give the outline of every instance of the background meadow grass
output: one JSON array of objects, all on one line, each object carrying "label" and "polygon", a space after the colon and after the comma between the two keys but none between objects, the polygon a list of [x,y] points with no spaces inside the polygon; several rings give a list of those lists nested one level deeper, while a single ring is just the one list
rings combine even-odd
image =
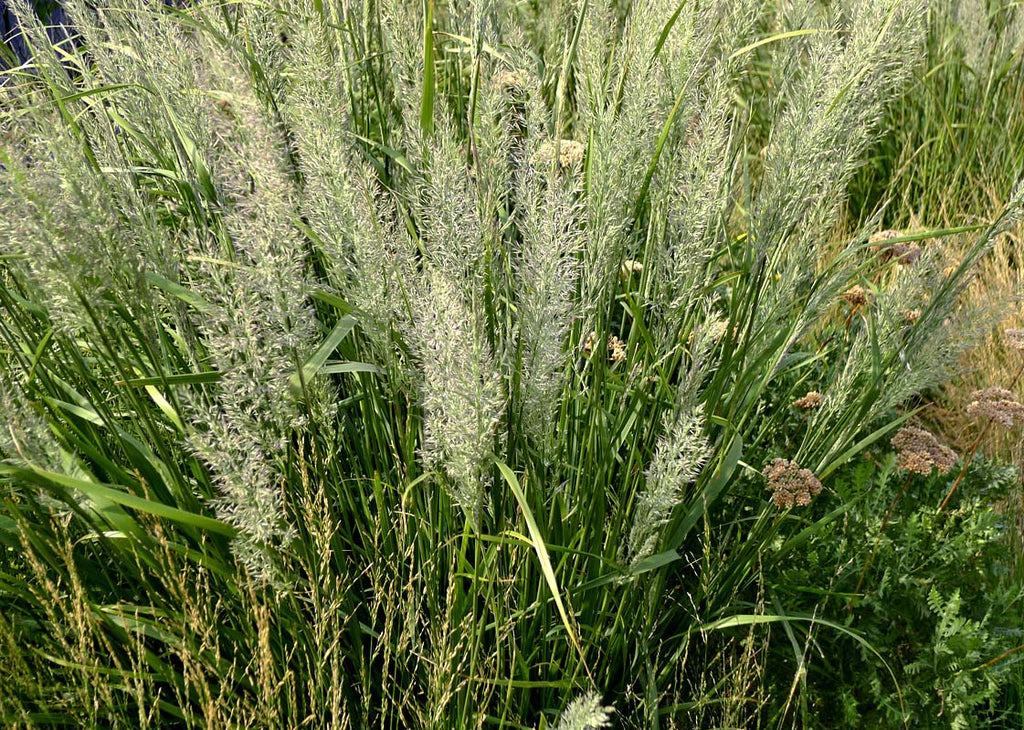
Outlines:
[{"label": "background meadow grass", "polygon": [[[106,6],[66,3],[78,39],[54,45],[27,4],[16,4],[32,60],[0,75],[0,397],[7,426],[0,436],[0,722],[11,727],[160,727],[1019,727],[1023,718],[1020,404],[1003,399],[1008,430],[964,411],[978,387],[1020,388],[1022,353],[1006,330],[1019,329],[1023,11],[1012,3],[818,2],[281,2],[166,6],[119,0]],[[939,439],[901,447],[891,439],[906,426],[928,426]]]}]

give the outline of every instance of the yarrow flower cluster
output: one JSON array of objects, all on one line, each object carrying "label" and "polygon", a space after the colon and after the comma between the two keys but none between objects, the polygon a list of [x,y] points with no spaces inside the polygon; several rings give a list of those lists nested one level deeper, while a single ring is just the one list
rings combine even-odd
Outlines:
[{"label": "yarrow flower cluster", "polygon": [[872,250],[880,254],[882,262],[886,262],[894,258],[901,264],[912,265],[918,261],[922,253],[922,249],[918,244],[907,242],[885,243],[906,235],[901,232],[893,230],[887,230],[873,234],[869,239],[869,243],[878,245],[872,246]]},{"label": "yarrow flower cluster", "polygon": [[812,390],[792,403],[793,407],[808,410],[817,408],[821,405],[823,398],[822,394],[820,392]]},{"label": "yarrow flower cluster", "polygon": [[946,474],[951,470],[957,458],[957,454],[950,448],[942,444],[929,431],[915,427],[910,426],[900,429],[890,442],[897,451],[897,463],[900,469],[927,476],[936,468],[940,474]]},{"label": "yarrow flower cluster", "polygon": [[842,298],[851,305],[855,307],[863,306],[867,304],[872,300],[869,292],[859,285],[854,285],[843,294]]},{"label": "yarrow flower cluster", "polygon": [[612,335],[609,339],[608,346],[611,362],[617,364],[626,360],[626,350],[625,343],[616,336]]},{"label": "yarrow flower cluster", "polygon": [[[581,166],[585,155],[585,146],[580,142],[573,140],[561,140],[557,148],[559,165],[562,169],[575,168]],[[555,160],[556,146],[553,141],[547,141],[540,145],[533,157],[532,161],[535,166],[549,165]]]},{"label": "yarrow flower cluster", "polygon": [[643,263],[635,260],[627,260],[622,263],[620,270],[620,275],[623,280],[628,280],[633,273],[642,273],[644,269]]},{"label": "yarrow flower cluster", "polygon": [[523,93],[525,89],[525,82],[523,76],[517,71],[504,71],[495,78],[494,83],[494,88],[506,94],[515,95]]},{"label": "yarrow flower cluster", "polygon": [[809,505],[813,497],[821,493],[822,489],[821,483],[811,470],[801,467],[793,461],[781,458],[777,458],[764,468],[763,473],[768,482],[767,488],[772,491],[772,499],[776,506],[781,509]]},{"label": "yarrow flower cluster", "polygon": [[583,344],[582,349],[583,354],[588,357],[592,354],[594,348],[597,341],[597,332],[590,332],[587,336]]},{"label": "yarrow flower cluster", "polygon": [[[625,361],[627,356],[626,345],[621,339],[612,334],[607,341],[607,347],[610,359],[613,364],[617,364]],[[583,344],[582,349],[584,356],[589,358],[593,353],[598,341],[598,336],[596,332],[591,332],[587,336]]]},{"label": "yarrow flower cluster", "polygon": [[1024,329],[1007,329],[1004,333],[1004,344],[1008,347],[1012,349],[1024,352]]},{"label": "yarrow flower cluster", "polygon": [[966,409],[968,415],[985,418],[989,418],[1006,428],[1012,428],[1015,423],[1024,423],[1024,407],[1012,392],[1006,389],[998,387],[991,387],[974,392]]}]

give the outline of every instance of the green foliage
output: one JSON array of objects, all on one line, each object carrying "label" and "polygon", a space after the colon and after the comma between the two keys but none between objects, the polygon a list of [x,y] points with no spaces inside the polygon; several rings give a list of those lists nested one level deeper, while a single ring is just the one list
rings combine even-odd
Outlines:
[{"label": "green foliage", "polygon": [[[1013,680],[1013,659],[1003,654],[1019,643],[1019,620],[1024,591],[1005,580],[1003,573],[1010,567],[1001,517],[987,506],[1017,485],[1017,471],[975,461],[962,486],[966,490],[955,510],[939,514],[936,509],[953,477],[922,477],[895,470],[892,456],[877,464],[866,462],[842,477],[861,497],[852,496],[842,524],[833,523],[809,549],[770,581],[790,612],[807,610],[809,596],[794,587],[831,585],[833,600],[823,613],[854,628],[887,659],[897,681],[872,653],[841,635],[820,631],[812,637],[817,650],[808,653],[808,708],[834,726],[921,727],[1012,727],[1015,721],[999,705],[1000,694]],[[898,501],[887,521],[885,504],[899,493]],[[863,565],[868,567],[863,585],[857,580]]]}]

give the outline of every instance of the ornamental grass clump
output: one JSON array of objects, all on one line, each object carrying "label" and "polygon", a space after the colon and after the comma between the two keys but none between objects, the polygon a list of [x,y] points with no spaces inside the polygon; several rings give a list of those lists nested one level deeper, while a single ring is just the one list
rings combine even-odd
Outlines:
[{"label": "ornamental grass clump", "polygon": [[611,717],[613,708],[602,706],[600,697],[593,692],[580,697],[569,704],[559,720],[555,730],[599,730],[600,728],[611,727],[612,721]]},{"label": "ornamental grass clump", "polygon": [[[1024,204],[1023,186],[953,271],[939,274],[930,245],[915,266],[878,269],[869,238],[878,221],[846,235],[844,196],[890,102],[908,84],[925,35],[926,4],[917,0],[857,0],[799,13],[801,27],[775,33],[776,13],[760,0],[515,3],[246,1],[224,5],[69,1],[77,43],[56,47],[24,1],[15,5],[33,61],[2,74],[0,105],[0,400],[8,421],[0,441],[0,672],[16,679],[0,696],[0,723],[141,727],[600,727],[614,722],[630,728],[810,725],[817,681],[845,681],[819,654],[860,639],[866,662],[887,662],[839,607],[853,557],[846,515],[857,509],[864,450],[888,438],[924,394],[944,383],[961,355],[959,298],[979,260]],[[750,465],[764,464],[771,500]]]}]

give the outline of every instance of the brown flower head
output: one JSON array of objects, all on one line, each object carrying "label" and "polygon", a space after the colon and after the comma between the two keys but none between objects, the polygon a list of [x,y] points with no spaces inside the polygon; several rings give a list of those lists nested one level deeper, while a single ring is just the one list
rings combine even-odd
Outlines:
[{"label": "brown flower head", "polygon": [[817,391],[809,391],[807,394],[793,402],[792,405],[797,408],[808,410],[817,408],[821,405],[823,398],[822,394]]},{"label": "brown flower head", "polygon": [[854,285],[843,294],[842,298],[851,305],[855,307],[864,306],[870,302],[871,296],[869,292],[859,285]]},{"label": "brown flower head", "polygon": [[906,309],[901,311],[901,314],[907,324],[912,324],[918,321],[923,313],[918,309]]},{"label": "brown flower head", "polygon": [[908,266],[916,263],[920,258],[922,254],[922,249],[917,243],[895,243],[890,246],[888,250],[889,257],[894,258],[900,263]]},{"label": "brown flower head", "polygon": [[505,71],[498,75],[494,80],[494,88],[503,93],[512,96],[521,95],[525,90],[525,83],[522,75],[516,71]]},{"label": "brown flower head", "polygon": [[998,387],[991,387],[972,393],[972,399],[966,409],[968,415],[991,419],[1006,428],[1011,428],[1016,423],[1024,423],[1024,407],[1012,392],[1006,389]]},{"label": "brown flower head", "polygon": [[949,473],[958,457],[955,452],[938,441],[934,435],[924,429],[908,426],[899,430],[890,442],[897,451],[897,465],[904,470],[928,476],[934,467],[942,474]]},{"label": "brown flower head", "polygon": [[890,229],[876,232],[869,237],[869,244],[880,244],[903,236],[903,233],[899,231]]},{"label": "brown flower head", "polygon": [[869,242],[872,246],[872,251],[879,253],[882,261],[886,262],[894,258],[900,263],[906,265],[911,265],[917,262],[920,258],[922,251],[918,244],[911,242],[890,242],[906,235],[902,232],[893,230],[885,230],[874,234],[869,238]]},{"label": "brown flower head", "polygon": [[628,280],[633,273],[642,273],[644,269],[643,263],[635,260],[625,260],[620,267],[620,277],[624,280]]},{"label": "brown flower head", "polygon": [[763,473],[768,482],[767,488],[772,491],[772,499],[776,506],[781,509],[808,505],[813,497],[818,495],[823,490],[820,482],[811,470],[801,467],[794,462],[781,458],[776,458],[764,468]]},{"label": "brown flower head", "polygon": [[1012,349],[1024,352],[1024,329],[1007,329],[1004,333],[1004,342],[1006,346]]}]

